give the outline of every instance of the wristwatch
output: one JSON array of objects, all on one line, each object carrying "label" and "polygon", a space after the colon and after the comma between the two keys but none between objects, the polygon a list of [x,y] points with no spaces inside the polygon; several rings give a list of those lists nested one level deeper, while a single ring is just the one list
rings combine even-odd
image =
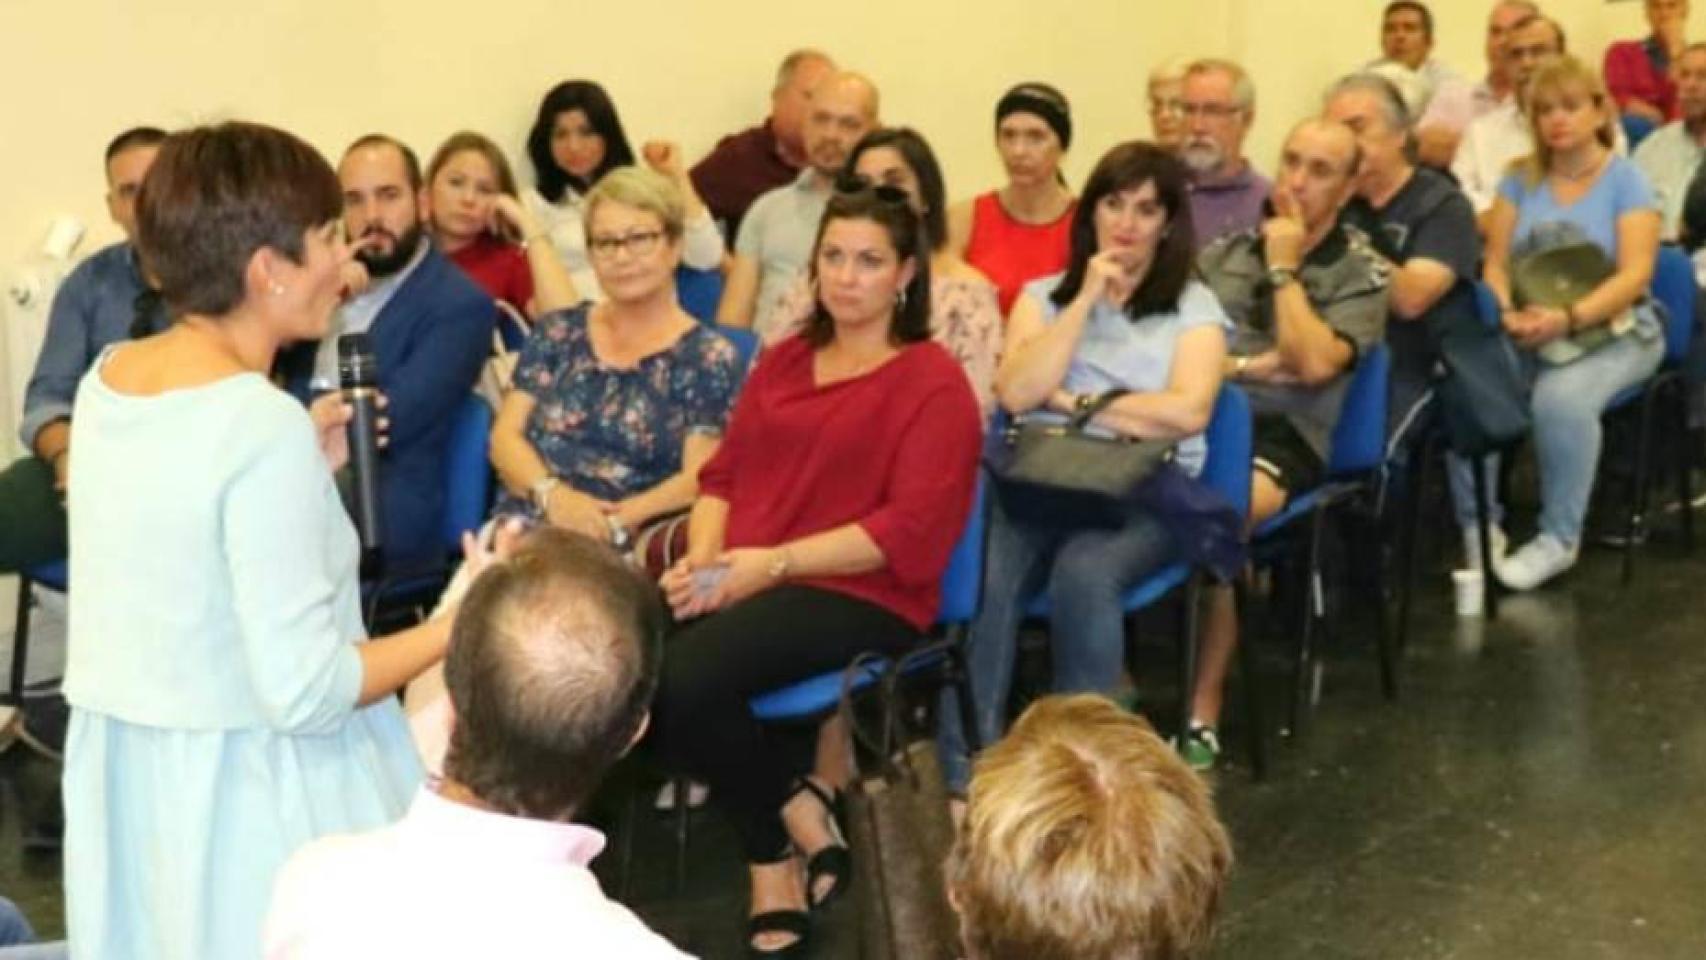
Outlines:
[{"label": "wristwatch", "polygon": [[768,566],[767,573],[772,580],[779,581],[785,579],[791,565],[789,554],[785,548],[776,548],[776,556]]},{"label": "wristwatch", "polygon": [[562,483],[558,477],[549,474],[536,482],[529,488],[529,497],[535,508],[542,514],[547,512],[549,494]]},{"label": "wristwatch", "polygon": [[1294,268],[1286,267],[1270,267],[1266,274],[1266,278],[1272,289],[1276,291],[1293,282],[1297,279],[1297,272]]},{"label": "wristwatch", "polygon": [[631,535],[629,531],[619,518],[614,514],[605,514],[605,519],[610,532],[612,546],[619,551],[626,551],[631,541]]}]

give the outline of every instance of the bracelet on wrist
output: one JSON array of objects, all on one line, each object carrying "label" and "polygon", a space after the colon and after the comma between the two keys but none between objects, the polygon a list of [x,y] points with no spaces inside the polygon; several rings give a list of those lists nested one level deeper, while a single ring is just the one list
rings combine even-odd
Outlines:
[{"label": "bracelet on wrist", "polygon": [[535,508],[541,513],[548,513],[549,499],[550,495],[561,483],[560,479],[553,475],[548,474],[533,484],[529,489],[529,496]]}]

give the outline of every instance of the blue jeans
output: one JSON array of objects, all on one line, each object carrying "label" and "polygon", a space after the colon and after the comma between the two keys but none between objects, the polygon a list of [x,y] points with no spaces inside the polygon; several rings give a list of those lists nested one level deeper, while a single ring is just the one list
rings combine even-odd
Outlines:
[{"label": "blue jeans", "polygon": [[[1051,645],[1055,692],[1105,692],[1114,688],[1120,676],[1125,643],[1123,595],[1174,558],[1178,550],[1161,522],[1150,514],[1135,511],[1120,528],[1100,530],[1065,530],[1013,521],[1002,509],[997,496],[993,508],[987,543],[981,606],[967,637],[970,682],[980,742],[987,747],[1002,734],[1016,657],[1017,632],[1027,604],[1045,585],[1051,608]],[[954,692],[944,691],[938,741],[945,777],[950,791],[964,792],[970,776],[970,758]]]},{"label": "blue jeans", "polygon": [[[1542,507],[1538,528],[1569,546],[1579,544],[1601,452],[1602,436],[1601,418],[1609,401],[1619,392],[1650,377],[1657,369],[1665,352],[1662,339],[1648,339],[1630,333],[1565,366],[1539,366],[1531,397],[1532,429],[1541,483]],[[1475,525],[1474,479],[1468,462],[1453,455],[1448,460],[1452,493],[1459,526]],[[1496,500],[1497,457],[1488,460],[1489,522],[1502,523],[1502,507]]]}]

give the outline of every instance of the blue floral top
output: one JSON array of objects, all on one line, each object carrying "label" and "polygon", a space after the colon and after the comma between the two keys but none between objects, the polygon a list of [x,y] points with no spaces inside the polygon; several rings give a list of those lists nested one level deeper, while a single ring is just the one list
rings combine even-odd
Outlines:
[{"label": "blue floral top", "polygon": [[[709,328],[697,325],[667,348],[647,356],[628,369],[608,366],[595,355],[589,333],[586,304],[540,317],[522,349],[514,374],[513,386],[536,399],[523,434],[554,473],[575,490],[601,499],[616,500],[647,490],[681,471],[684,437],[695,432],[722,434],[741,378],[737,351],[726,339]],[[534,514],[534,507],[524,498],[505,493],[496,505],[496,515]]]}]

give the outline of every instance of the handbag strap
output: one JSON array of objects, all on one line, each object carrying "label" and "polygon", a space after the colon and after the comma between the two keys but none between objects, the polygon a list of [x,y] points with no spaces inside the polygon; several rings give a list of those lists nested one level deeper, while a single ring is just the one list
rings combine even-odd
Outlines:
[{"label": "handbag strap", "polygon": [[1076,410],[1069,421],[1069,425],[1073,430],[1082,431],[1086,429],[1092,419],[1110,406],[1121,397],[1128,395],[1131,391],[1124,389],[1112,389],[1098,395],[1081,409]]}]

